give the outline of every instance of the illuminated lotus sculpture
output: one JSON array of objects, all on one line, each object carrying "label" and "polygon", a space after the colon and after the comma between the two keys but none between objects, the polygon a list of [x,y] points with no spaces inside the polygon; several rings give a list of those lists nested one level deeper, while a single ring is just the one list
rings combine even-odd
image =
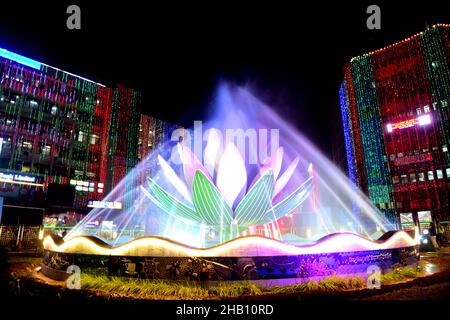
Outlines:
[{"label": "illuminated lotus sculpture", "polygon": [[[209,225],[221,231],[222,237],[230,239],[252,225],[264,224],[272,222],[289,213],[300,205],[309,195],[314,187],[313,176],[309,177],[305,182],[284,198],[279,196],[294,173],[299,161],[298,157],[290,164],[283,174],[279,177],[284,152],[280,147],[261,169],[246,192],[247,178],[247,171],[242,157],[234,144],[230,142],[220,156],[217,148],[213,149],[209,143],[205,150],[205,167],[201,164],[197,157],[186,147],[179,144],[178,150],[182,163],[185,182],[180,178],[166,161],[162,157],[158,156],[160,166],[166,178],[181,196],[181,200],[165,190],[151,178],[147,178],[151,193],[143,188],[144,192],[151,201],[166,213],[178,219]],[[238,196],[244,193],[241,200],[237,201]],[[212,179],[215,172],[216,178]]]},{"label": "illuminated lotus sculpture", "polygon": [[[217,118],[221,124],[237,127],[241,124],[253,123],[275,128],[284,128],[286,156],[303,149],[308,155],[308,160],[318,165],[322,190],[319,198],[315,197],[303,216],[288,223],[289,228],[279,228],[276,220],[298,208],[311,194],[319,177],[311,167],[302,180],[299,174],[299,157],[288,163],[282,173],[282,163],[286,157],[283,148],[273,149],[270,157],[263,163],[245,165],[244,158],[248,151],[240,152],[235,144],[222,141],[219,130],[209,129],[206,147],[198,151],[199,160],[189,148],[179,143],[174,150],[169,150],[169,143],[160,147],[161,153],[171,153],[171,162],[156,154],[152,154],[130,171],[105,198],[105,201],[125,202],[121,211],[108,208],[94,209],[62,239],[54,234],[46,236],[43,243],[42,273],[59,281],[68,279],[67,266],[76,265],[84,269],[96,270],[100,275],[165,280],[202,281],[269,280],[268,285],[272,285],[280,278],[280,285],[295,283],[299,279],[354,274],[359,276],[375,265],[384,272],[404,264],[415,264],[419,258],[418,245],[420,241],[418,230],[387,232],[380,237],[370,236],[376,230],[388,231],[388,223],[349,180],[342,174],[305,138],[298,134],[272,111],[244,90],[225,90],[219,91],[220,109]],[[137,190],[133,187],[150,168],[154,174]],[[248,149],[249,156],[261,151],[259,143]],[[263,224],[263,228],[253,227]]]}]

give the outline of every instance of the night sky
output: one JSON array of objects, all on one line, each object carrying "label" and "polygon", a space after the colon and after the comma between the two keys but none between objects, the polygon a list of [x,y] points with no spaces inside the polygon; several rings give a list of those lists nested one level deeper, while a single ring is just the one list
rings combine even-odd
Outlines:
[{"label": "night sky", "polygon": [[[26,5],[19,1],[2,2],[0,10],[0,46],[45,63],[108,85],[119,83],[142,89],[145,96],[144,113],[186,126],[191,126],[194,120],[203,119],[218,83],[222,80],[248,86],[254,94],[273,107],[307,135],[326,153],[331,153],[331,137],[330,130],[331,114],[339,108],[338,92],[344,64],[353,57],[406,38],[437,22],[450,23],[450,11],[443,1],[395,1],[396,5],[377,1],[353,3],[340,1],[330,5],[319,0],[307,5],[277,1],[265,2],[215,1],[200,5],[195,1],[167,2],[163,5],[145,4],[141,1],[115,1],[93,4],[87,1],[74,1],[55,4],[36,3]],[[82,30],[67,30],[65,9],[71,4],[78,4],[81,9]],[[367,30],[366,25],[366,7],[372,3],[381,6],[381,30]]]}]

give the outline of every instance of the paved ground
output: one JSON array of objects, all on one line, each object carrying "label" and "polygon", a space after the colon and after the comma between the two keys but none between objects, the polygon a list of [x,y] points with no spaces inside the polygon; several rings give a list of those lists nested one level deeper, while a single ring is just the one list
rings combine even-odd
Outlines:
[{"label": "paved ground", "polygon": [[429,300],[450,299],[450,247],[446,247],[435,253],[425,253],[422,255],[422,259],[434,265],[440,269],[437,273],[425,278],[417,279],[408,284],[408,286],[400,289],[394,290],[381,294],[374,295],[364,299],[373,300]]}]

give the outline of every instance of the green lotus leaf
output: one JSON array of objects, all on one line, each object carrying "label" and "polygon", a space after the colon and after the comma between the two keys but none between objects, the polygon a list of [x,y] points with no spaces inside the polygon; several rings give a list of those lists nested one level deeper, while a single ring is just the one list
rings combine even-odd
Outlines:
[{"label": "green lotus leaf", "polygon": [[314,187],[313,181],[313,177],[311,177],[293,192],[281,201],[273,206],[273,207],[266,211],[265,216],[261,223],[263,224],[272,222],[280,218],[289,213],[299,206],[310,194]]},{"label": "green lotus leaf", "polygon": [[273,170],[269,169],[261,176],[244,197],[235,210],[235,218],[238,224],[238,225],[247,226],[254,224],[258,224],[265,215],[267,211],[271,206],[272,202],[274,186],[274,177]]},{"label": "green lotus leaf", "polygon": [[164,190],[155,182],[150,178],[146,178],[149,184],[151,189],[158,201],[155,201],[156,199],[151,199],[156,205],[169,214],[176,218],[182,217],[191,221],[201,222],[201,218],[197,215],[194,209],[188,206],[172,196]]},{"label": "green lotus leaf", "polygon": [[195,172],[192,188],[193,202],[198,215],[204,222],[210,225],[220,226],[221,225],[231,224],[233,218],[233,214],[232,210],[216,186],[206,177],[204,173],[199,170]]}]

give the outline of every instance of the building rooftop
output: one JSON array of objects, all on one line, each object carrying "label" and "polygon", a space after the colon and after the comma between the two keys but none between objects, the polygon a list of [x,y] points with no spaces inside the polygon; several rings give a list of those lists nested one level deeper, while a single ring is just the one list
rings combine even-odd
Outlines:
[{"label": "building rooftop", "polygon": [[[415,35],[411,36],[408,38],[397,42],[379,49],[351,58],[350,62],[352,62],[355,60],[365,57],[380,53],[385,51],[396,46],[401,45],[415,39],[426,32],[427,31],[421,31],[421,32],[415,34]],[[450,24],[436,24],[429,28],[427,30],[440,27],[443,28],[450,28]]]},{"label": "building rooftop", "polygon": [[63,72],[71,76],[87,81],[94,83],[97,85],[104,87],[105,85],[77,75],[58,68],[45,64],[29,58],[2,48],[0,48],[0,57],[1,57],[14,61],[18,63],[37,70],[42,70],[42,66],[45,66],[53,69],[57,71]]}]

